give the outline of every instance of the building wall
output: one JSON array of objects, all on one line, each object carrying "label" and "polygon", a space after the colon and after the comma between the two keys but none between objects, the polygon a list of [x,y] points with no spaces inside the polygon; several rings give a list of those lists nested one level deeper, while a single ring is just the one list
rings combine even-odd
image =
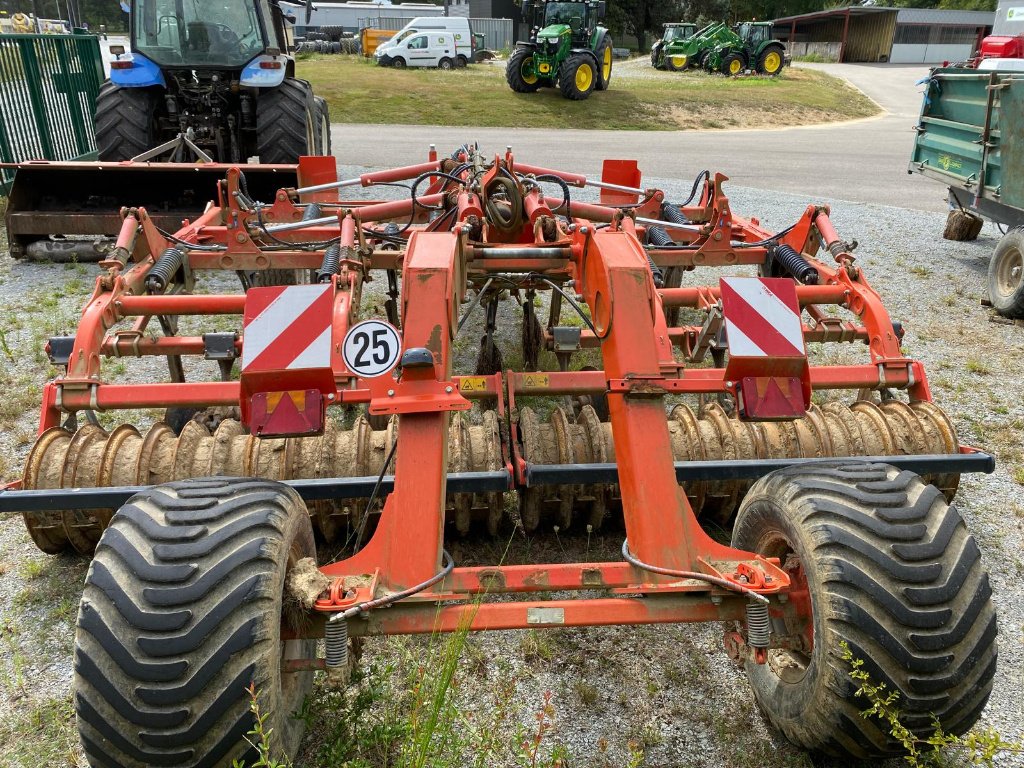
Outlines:
[{"label": "building wall", "polygon": [[843,53],[843,61],[848,62],[863,62],[870,63],[883,62],[888,60],[893,42],[896,25],[896,12],[891,13],[876,13],[860,16],[851,16],[846,48]]},{"label": "building wall", "polygon": [[1012,36],[1024,35],[1024,3],[1019,0],[1000,0],[996,11],[993,29],[993,35]]}]

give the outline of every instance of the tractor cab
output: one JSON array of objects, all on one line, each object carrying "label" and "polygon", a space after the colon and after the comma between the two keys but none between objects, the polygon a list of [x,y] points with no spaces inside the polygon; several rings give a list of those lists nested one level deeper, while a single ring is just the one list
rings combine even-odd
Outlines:
[{"label": "tractor cab", "polygon": [[574,46],[589,46],[590,40],[605,14],[605,3],[588,0],[584,2],[536,2],[527,4],[527,10],[532,13],[532,25],[537,31],[537,38],[568,38]]},{"label": "tractor cab", "polygon": [[696,32],[696,25],[688,23],[665,23],[662,42],[666,44],[675,41],[684,41],[694,36]]},{"label": "tractor cab", "polygon": [[749,49],[755,49],[762,44],[772,39],[772,23],[768,22],[745,22],[738,25],[737,33]]}]

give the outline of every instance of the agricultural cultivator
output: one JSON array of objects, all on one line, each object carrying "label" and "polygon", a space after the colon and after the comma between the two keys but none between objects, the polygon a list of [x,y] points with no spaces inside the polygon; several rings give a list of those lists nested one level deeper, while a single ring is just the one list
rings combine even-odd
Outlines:
[{"label": "agricultural cultivator", "polygon": [[[608,160],[601,181],[463,147],[449,157],[338,181],[333,158],[302,158],[295,187],[255,200],[244,168],[229,168],[206,212],[170,234],[144,208],[122,207],[122,227],[74,336],[51,339],[48,354],[65,372],[44,387],[40,432],[21,481],[0,492],[0,510],[20,512],[40,549],[93,557],[77,620],[74,687],[81,740],[92,765],[222,765],[246,753],[252,720],[246,687],[256,687],[279,751],[293,755],[302,736],[298,710],[317,671],[344,686],[359,638],[387,634],[721,621],[727,653],[746,668],[756,698],[771,723],[804,748],[840,755],[871,756],[899,753],[886,725],[865,718],[841,655],[844,642],[875,679],[897,690],[910,728],[961,733],[976,721],[988,697],[996,665],[995,616],[978,548],[951,502],[962,472],[993,470],[991,457],[959,444],[953,424],[933,402],[924,367],[900,351],[901,334],[822,206],[809,206],[792,225],[774,233],[732,210],[721,174],[703,173],[682,203],[643,186],[635,163]],[[622,557],[600,562],[458,565],[445,550],[445,538],[515,530],[533,535],[623,531]],[[167,383],[117,383],[102,363],[110,358],[166,358]],[[522,312],[522,363],[507,371],[500,347],[501,300]],[[469,327],[483,327],[476,369],[456,367],[452,348]],[[404,199],[344,202],[346,188],[407,184]],[[250,273],[290,269],[311,283],[251,288]],[[112,414],[166,408],[167,419],[143,430]],[[857,363],[836,366],[816,352],[827,344],[861,351]],[[724,276],[704,285],[682,279],[695,268],[720,268]],[[223,293],[224,278],[236,273],[245,290]],[[362,300],[371,278],[383,287],[378,301]],[[731,545],[710,537],[703,526],[731,532]],[[600,189],[600,202],[582,201],[584,187]]]}]

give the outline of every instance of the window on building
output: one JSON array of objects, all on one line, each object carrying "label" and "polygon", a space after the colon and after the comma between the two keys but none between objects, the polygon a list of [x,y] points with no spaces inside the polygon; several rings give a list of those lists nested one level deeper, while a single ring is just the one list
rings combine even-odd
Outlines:
[{"label": "window on building", "polygon": [[910,25],[903,24],[897,25],[894,42],[896,44],[913,44],[924,45],[929,43],[930,34],[933,28],[929,25]]}]

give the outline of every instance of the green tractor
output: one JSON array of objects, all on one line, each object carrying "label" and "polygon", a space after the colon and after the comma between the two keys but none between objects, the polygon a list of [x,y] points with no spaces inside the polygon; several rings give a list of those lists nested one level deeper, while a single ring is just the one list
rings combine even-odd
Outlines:
[{"label": "green tractor", "polygon": [[724,39],[711,49],[704,60],[703,65],[710,72],[718,71],[727,76],[736,76],[747,70],[752,70],[759,74],[777,77],[788,62],[783,43],[773,37],[773,22],[745,22],[736,26],[731,39]]},{"label": "green tractor", "polygon": [[[693,37],[697,32],[697,24],[689,23],[665,23],[663,37],[653,44],[651,50],[651,65],[657,69],[666,69],[671,65],[673,69],[681,69],[686,60],[685,55],[680,53],[684,43]],[[685,58],[680,58],[681,54]]]},{"label": "green tractor", "polygon": [[594,90],[605,91],[611,81],[613,56],[611,36],[603,25],[606,3],[602,0],[588,0],[584,2],[549,2],[545,0],[524,0],[523,15],[532,29],[530,41],[518,41],[506,69],[506,80],[514,92],[532,93],[543,87],[558,87],[564,97],[573,100],[586,100]]},{"label": "green tractor", "polygon": [[666,53],[663,58],[664,68],[674,71],[679,71],[694,67],[700,66],[703,60],[714,46],[733,40],[736,36],[726,23],[719,22],[710,24],[699,30],[687,39],[675,42],[670,53]]}]

